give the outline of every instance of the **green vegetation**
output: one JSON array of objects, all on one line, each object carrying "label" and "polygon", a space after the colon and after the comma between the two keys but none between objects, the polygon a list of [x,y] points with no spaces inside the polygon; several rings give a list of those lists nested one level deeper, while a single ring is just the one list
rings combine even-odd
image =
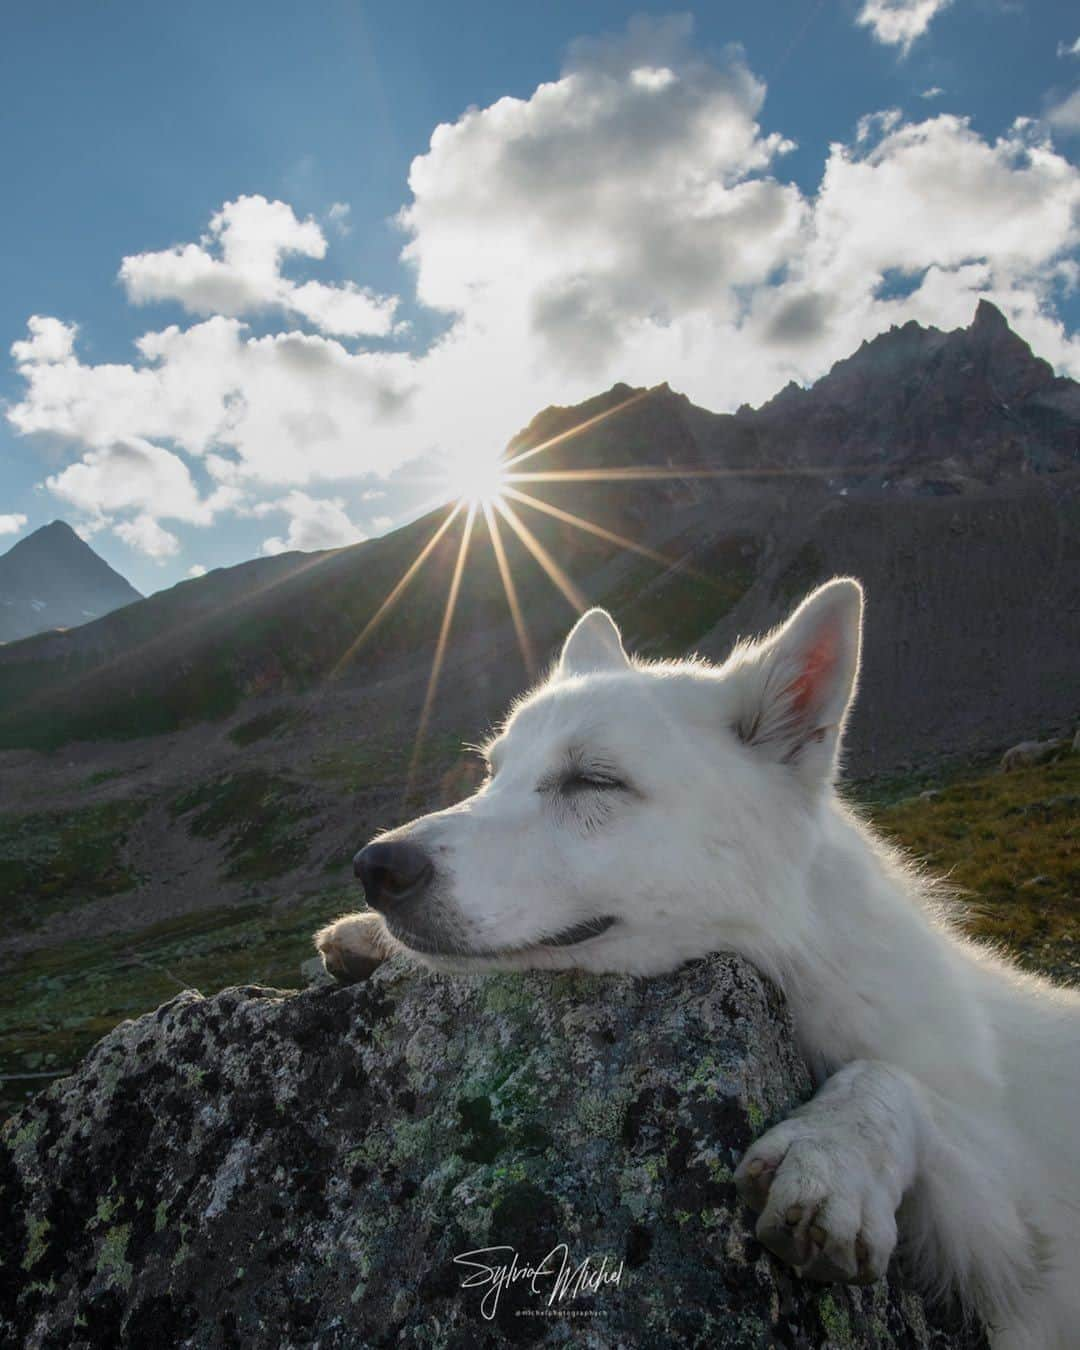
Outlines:
[{"label": "green vegetation", "polygon": [[6,897],[5,926],[11,929],[35,926],[47,915],[87,899],[100,898],[125,891],[136,885],[137,877],[125,859],[124,847],[129,829],[148,807],[146,801],[123,801],[105,803],[68,812],[50,812],[0,817],[0,893]]},{"label": "green vegetation", "polygon": [[[297,988],[300,963],[313,955],[311,936],[320,925],[356,906],[352,887],[320,891],[287,908],[267,902],[193,912],[135,932],[65,942],[18,956],[0,983],[0,1075],[70,1069],[103,1034],[122,1020],[149,1011],[184,988],[194,987],[207,994],[237,982]],[[0,1117],[45,1083],[40,1079],[17,1079],[0,1083]]]},{"label": "green vegetation", "polygon": [[303,721],[303,716],[295,710],[284,708],[270,711],[259,714],[239,724],[228,732],[229,739],[239,747],[245,747],[267,737],[280,735]]},{"label": "green vegetation", "polygon": [[628,569],[618,585],[598,601],[610,610],[620,624],[631,647],[673,657],[682,656],[732,608],[751,585],[756,574],[760,543],[749,536],[732,536],[715,542],[706,550],[696,550],[683,565],[674,568],[646,559],[639,559]]},{"label": "green vegetation", "polygon": [[1071,754],[1055,762],[1006,774],[992,771],[962,778],[922,794],[871,806],[871,818],[884,835],[926,862],[929,868],[965,893],[963,899],[964,926],[972,935],[999,940],[1029,968],[1060,970],[1060,955],[1075,944],[1076,959],[1080,961],[1080,856],[1077,823],[1080,818],[1080,755]]},{"label": "green vegetation", "polygon": [[229,862],[224,875],[233,879],[255,881],[276,877],[299,865],[305,857],[310,829],[299,828],[314,812],[299,783],[257,769],[235,774],[226,774],[186,792],[171,802],[170,810],[174,817],[186,817],[189,831],[195,837],[224,838]]},{"label": "green vegetation", "polygon": [[0,669],[0,695],[4,705],[0,717],[0,748],[24,746],[50,751],[78,739],[122,741],[165,733],[195,722],[224,718],[235,712],[246,692],[224,659],[220,666],[208,662],[192,669],[184,680],[154,679],[141,669],[134,669],[121,694],[107,682],[108,666],[99,674],[91,657],[82,657],[65,667],[62,688],[56,688],[60,663],[42,659]]},{"label": "green vegetation", "polygon": [[419,778],[434,769],[444,768],[462,755],[463,743],[461,736],[451,733],[436,733],[426,737],[416,752],[411,735],[405,735],[392,741],[372,738],[352,741],[331,752],[318,756],[311,765],[311,772],[319,780],[341,790],[355,792],[381,785],[404,785],[411,765]]},{"label": "green vegetation", "polygon": [[85,779],[84,786],[90,788],[139,772],[146,768],[146,764],[125,766],[101,770],[91,774]]}]

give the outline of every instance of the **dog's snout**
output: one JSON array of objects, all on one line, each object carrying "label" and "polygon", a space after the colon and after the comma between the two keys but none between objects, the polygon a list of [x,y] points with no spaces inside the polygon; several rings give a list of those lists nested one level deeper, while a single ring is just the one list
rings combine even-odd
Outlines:
[{"label": "dog's snout", "polygon": [[392,909],[395,904],[413,899],[425,889],[433,874],[434,868],[426,853],[417,846],[404,841],[370,843],[354,856],[354,875],[362,882],[367,902],[371,907],[381,911]]}]

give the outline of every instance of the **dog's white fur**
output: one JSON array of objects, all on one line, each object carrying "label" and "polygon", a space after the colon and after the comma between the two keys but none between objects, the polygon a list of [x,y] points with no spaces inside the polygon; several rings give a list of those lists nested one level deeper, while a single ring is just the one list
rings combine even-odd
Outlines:
[{"label": "dog's white fur", "polygon": [[[1080,996],[1027,975],[951,931],[941,892],[874,837],[834,791],[837,755],[858,672],[863,593],[856,581],[838,578],[809,596],[785,625],[760,643],[740,645],[725,664],[631,662],[607,613],[594,609],[573,628],[552,678],[519,702],[488,750],[492,774],[474,797],[382,837],[420,845],[435,865],[423,919],[364,914],[341,919],[316,938],[329,967],[342,975],[403,946],[428,965],[454,970],[560,967],[653,974],[719,948],[741,953],[785,990],[802,1046],[823,1086],[814,1098],[751,1147],[735,1176],[745,1197],[761,1210],[757,1234],[778,1254],[814,1279],[869,1280],[882,1274],[898,1241],[928,1291],[955,1294],[990,1326],[996,1350],[1076,1346],[1080,1337]],[[544,945],[588,920],[611,920],[608,930],[575,945]]]}]

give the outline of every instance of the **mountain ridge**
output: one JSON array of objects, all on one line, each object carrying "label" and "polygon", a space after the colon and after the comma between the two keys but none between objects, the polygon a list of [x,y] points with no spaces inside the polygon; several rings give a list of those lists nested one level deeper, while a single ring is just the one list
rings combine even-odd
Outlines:
[{"label": "mountain ridge", "polygon": [[[893,730],[854,727],[855,763],[880,769],[913,734],[938,746],[1073,715],[1075,668],[1062,618],[1079,610],[1074,544],[1080,513],[1080,385],[1053,374],[985,300],[968,328],[947,333],[907,323],[869,341],[809,388],[789,387],[756,411],[714,414],[663,384],[644,389],[621,384],[574,407],[545,409],[510,441],[508,455],[537,451],[519,468],[544,473],[629,471],[618,481],[522,481],[535,506],[513,500],[513,510],[585,600],[611,607],[640,651],[676,655],[691,647],[723,657],[733,637],[767,627],[812,584],[837,570],[858,572],[872,587],[867,689],[901,697],[895,671],[917,671],[920,687],[905,695],[915,711],[893,715]],[[73,737],[136,737],[227,714],[257,693],[301,693],[336,681],[425,680],[459,543],[460,522],[444,532],[398,606],[385,614],[380,606],[445,522],[446,506],[388,535],[327,553],[248,563],[172,589],[86,627],[0,647],[0,745],[56,744]],[[483,708],[455,690],[459,719],[491,717],[496,700],[526,682],[499,574],[485,538],[473,538],[445,660],[483,674]],[[573,612],[507,524],[500,529],[538,657],[565,628]],[[944,726],[939,705],[964,697],[952,727]],[[1007,671],[995,686],[991,654]]]}]

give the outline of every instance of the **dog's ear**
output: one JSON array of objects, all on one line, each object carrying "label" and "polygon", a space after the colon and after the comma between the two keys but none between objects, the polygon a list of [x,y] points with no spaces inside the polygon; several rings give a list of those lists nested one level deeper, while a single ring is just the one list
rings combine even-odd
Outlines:
[{"label": "dog's ear", "polygon": [[630,663],[623,646],[618,628],[609,614],[601,608],[594,608],[583,615],[566,638],[559,661],[558,674],[559,678],[603,671],[611,672],[628,668]]},{"label": "dog's ear", "polygon": [[774,759],[791,765],[810,784],[832,779],[846,715],[854,696],[860,658],[863,599],[862,587],[852,578],[836,578],[809,595],[784,625],[762,641],[735,654],[732,673],[739,685],[739,712],[735,728],[743,741]]}]

